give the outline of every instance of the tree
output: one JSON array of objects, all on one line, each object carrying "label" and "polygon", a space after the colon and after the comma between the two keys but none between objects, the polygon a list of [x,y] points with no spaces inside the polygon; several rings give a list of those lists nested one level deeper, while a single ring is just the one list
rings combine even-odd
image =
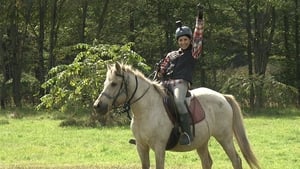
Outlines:
[{"label": "tree", "polygon": [[5,109],[6,105],[5,104],[8,94],[7,89],[8,89],[7,85],[7,81],[8,81],[10,77],[8,59],[8,46],[7,41],[8,43],[8,38],[6,33],[3,33],[3,30],[1,30],[0,35],[0,59],[2,77],[1,80],[1,96],[0,100],[1,108],[4,109]]},{"label": "tree", "polygon": [[58,109],[63,112],[72,113],[80,113],[83,111],[87,111],[90,113],[94,99],[100,94],[100,90],[105,79],[106,69],[106,64],[116,61],[122,62],[125,60],[129,64],[144,71],[144,73],[148,72],[150,68],[145,63],[143,58],[131,50],[130,44],[122,46],[116,45],[110,45],[100,44],[96,45],[78,44],[73,47],[73,52],[76,53],[76,57],[72,63],[68,65],[59,65],[51,69],[49,73],[51,78],[50,78],[42,85],[44,88],[49,90],[49,93],[43,96],[40,103],[39,108],[45,107],[51,109]]},{"label": "tree", "polygon": [[[254,7],[254,34],[252,38],[253,45],[254,59],[254,72],[255,74],[264,78],[269,58],[274,34],[275,24],[275,9],[273,5],[269,3],[267,3],[266,5],[265,3],[265,8],[261,8],[256,5]],[[263,90],[264,86],[263,79],[262,79],[261,83],[257,83],[255,93],[255,103],[254,103],[256,108],[261,108],[264,106],[263,95]]]},{"label": "tree", "polygon": [[56,66],[56,57],[54,51],[56,44],[58,31],[59,27],[58,18],[58,14],[60,13],[60,9],[61,9],[65,1],[63,0],[51,0],[51,9],[50,26],[51,24],[49,42],[50,43],[49,46],[49,69],[50,69],[55,66]]},{"label": "tree", "polygon": [[[100,7],[102,5],[97,4],[95,5],[96,7],[94,11],[95,14],[97,18],[96,20],[98,24],[97,25],[96,37],[98,38],[99,37],[104,25],[106,16],[107,16],[108,10],[109,0],[105,0],[103,6],[101,10]],[[102,12],[99,12],[100,11]]]},{"label": "tree", "polygon": [[[0,52],[1,76],[1,105],[4,109],[6,103],[12,105],[11,100],[22,102],[26,101],[24,92],[30,91],[25,78],[35,76],[41,84],[46,80],[48,71],[54,66],[72,64],[77,53],[73,51],[73,46],[81,42],[88,44],[114,44],[123,45],[132,42],[130,46],[137,53],[145,59],[148,65],[154,65],[168,52],[177,48],[174,33],[176,29],[175,21],[182,20],[183,24],[192,28],[195,21],[196,6],[200,1],[192,0],[173,1],[167,0],[151,0],[109,1],[81,0],[76,3],[71,0],[41,0],[37,1],[27,0],[2,0],[0,6],[0,39],[1,47]],[[198,60],[193,87],[204,86],[220,91],[228,81],[240,84],[239,88],[243,88],[242,82],[246,83],[245,91],[229,90],[235,95],[240,95],[247,105],[261,107],[264,103],[269,103],[272,98],[268,82],[276,81],[287,86],[299,88],[299,5],[297,0],[291,1],[286,0],[270,1],[249,0],[237,1],[207,0],[202,2],[205,8],[204,56]],[[230,69],[234,70],[239,66],[244,71],[246,65],[248,75],[238,72],[245,77],[244,80],[235,81],[232,74],[224,74],[223,71]],[[41,89],[33,94],[36,99],[45,92]],[[276,72],[270,69],[276,67]],[[37,82],[31,77],[33,83]]]},{"label": "tree", "polygon": [[[250,105],[252,109],[258,109],[263,107],[264,105],[263,95],[264,91],[264,80],[270,55],[271,55],[271,50],[275,29],[275,9],[274,5],[270,2],[260,1],[255,1],[245,0],[244,3],[236,2],[231,4],[232,7],[244,23],[245,28],[247,35],[247,43],[246,47],[248,66],[248,75],[252,82],[251,83],[249,89],[249,99]],[[260,80],[255,82],[253,80],[258,78],[259,76]]]},{"label": "tree", "polygon": [[[1,108],[4,109],[6,108],[6,101],[8,97],[8,88],[7,83],[10,78],[9,57],[8,53],[9,47],[8,27],[8,25],[5,21],[4,23],[1,23],[0,34],[0,54],[1,74],[1,96],[0,100]],[[1,6],[1,12],[5,11],[4,9],[8,8],[9,5],[10,7],[10,3],[6,2],[5,3],[1,3],[0,8]],[[5,16],[5,13],[1,13],[1,16]],[[6,15],[8,15],[7,12]]]},{"label": "tree", "polygon": [[[253,68],[252,59],[253,61],[252,52],[252,34],[251,36],[252,29],[251,22],[250,5],[250,0],[246,0],[245,3],[246,1],[246,23],[247,41],[247,53],[248,69],[248,73],[249,77],[252,77],[253,75]],[[249,93],[249,97],[250,109],[251,107],[253,111],[254,105],[254,100],[255,96],[254,91],[254,87],[253,83],[250,84]]]},{"label": "tree", "polygon": [[299,79],[300,66],[299,59],[299,1],[295,0],[296,1],[285,1],[282,13],[283,13],[284,17],[283,16],[284,42],[284,55],[283,53],[285,59],[282,64],[284,68],[282,69],[284,69],[281,75],[277,75],[278,80],[283,82],[283,83],[296,87],[298,91],[297,102],[298,106],[299,105],[300,99],[300,92],[299,88],[300,84]]},{"label": "tree", "polygon": [[88,0],[82,0],[81,3],[82,7],[81,5],[82,12],[81,19],[81,25],[80,29],[79,34],[80,43],[84,43],[85,41],[85,34],[86,22],[87,16],[88,4]]},{"label": "tree", "polygon": [[[44,44],[45,26],[45,17],[47,4],[47,0],[39,0],[39,31],[38,40],[37,45],[38,43],[38,55],[35,75],[36,73],[36,78],[39,80],[40,84],[44,83],[45,79],[46,72],[44,60]],[[44,95],[44,91],[43,88],[40,88],[39,95],[40,96]]]},{"label": "tree", "polygon": [[295,46],[296,50],[295,54],[296,62],[296,72],[297,76],[296,81],[298,82],[296,82],[298,90],[298,106],[300,106],[300,43],[299,38],[300,40],[299,31],[299,13],[300,9],[299,1],[297,0],[295,0],[295,31]]},{"label": "tree", "polygon": [[9,52],[11,60],[10,59],[11,67],[11,73],[13,88],[13,98],[14,102],[17,107],[21,107],[21,97],[20,93],[21,87],[20,83],[22,70],[21,63],[22,62],[21,49],[22,47],[20,42],[24,39],[21,39],[19,32],[18,21],[18,19],[19,15],[17,7],[18,7],[17,2],[18,1],[12,1],[12,8],[9,15],[10,15],[10,23],[9,32],[8,34],[10,43],[9,46]]}]

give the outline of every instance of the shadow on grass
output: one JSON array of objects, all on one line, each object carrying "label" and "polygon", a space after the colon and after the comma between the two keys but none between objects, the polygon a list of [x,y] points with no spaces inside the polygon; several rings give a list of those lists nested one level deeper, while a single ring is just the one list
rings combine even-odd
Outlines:
[{"label": "shadow on grass", "polygon": [[[139,169],[141,168],[141,164],[128,164],[124,165],[106,164],[102,165],[100,164],[98,165],[85,165],[79,166],[81,165],[75,165],[55,166],[17,166],[7,166],[4,168],[9,169]],[[172,169],[181,169],[183,168],[188,169],[192,169],[196,167],[192,166],[178,166],[176,167],[172,167]],[[171,169],[170,167],[166,166],[165,168],[167,169]],[[155,166],[151,165],[151,168],[155,168]],[[0,168],[2,167],[0,164]]]},{"label": "shadow on grass", "polygon": [[292,119],[296,119],[300,118],[300,109],[298,108],[268,108],[264,109],[261,109],[255,112],[248,110],[243,111],[245,112],[244,117],[257,117],[274,118],[281,118]]},{"label": "shadow on grass", "polygon": [[[30,166],[7,166],[4,168],[9,169],[138,169],[141,167],[138,165],[86,165],[80,166],[76,165],[72,166],[73,165],[57,166],[39,166],[41,165],[36,166],[32,165],[33,166],[28,165]],[[0,167],[1,169],[1,164]]]},{"label": "shadow on grass", "polygon": [[[24,118],[35,119],[44,119],[61,120],[60,127],[76,127],[83,128],[90,127],[95,128],[102,127],[125,126],[129,126],[130,122],[125,114],[112,113],[108,121],[108,124],[104,124],[98,119],[91,118],[92,113],[87,113],[86,114],[87,110],[81,113],[63,113],[58,111],[42,110],[37,111],[34,107],[24,107],[20,109],[15,108],[0,110],[0,125],[5,125],[9,124],[8,119],[20,119]],[[253,118],[257,117],[268,118],[275,118],[296,119],[300,119],[300,108],[292,107],[290,108],[269,108],[261,109],[257,111],[252,111],[248,108],[243,108],[243,114],[245,118]]]}]

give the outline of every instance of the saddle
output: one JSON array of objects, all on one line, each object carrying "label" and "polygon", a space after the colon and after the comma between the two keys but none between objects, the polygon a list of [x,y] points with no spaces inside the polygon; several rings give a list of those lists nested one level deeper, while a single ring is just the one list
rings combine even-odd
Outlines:
[{"label": "saddle", "polygon": [[[180,124],[179,119],[179,114],[176,107],[174,100],[173,94],[170,90],[166,89],[167,95],[167,96],[163,98],[163,100],[164,106],[168,115],[174,126],[170,134],[168,142],[166,146],[166,150],[169,150],[176,146],[178,142],[180,136],[179,125]],[[190,123],[192,126],[193,134],[195,137],[195,124],[200,122],[201,121],[205,118],[205,113],[199,101],[196,97],[192,95],[190,91],[187,91],[185,102],[185,104],[189,113],[190,117]]]}]

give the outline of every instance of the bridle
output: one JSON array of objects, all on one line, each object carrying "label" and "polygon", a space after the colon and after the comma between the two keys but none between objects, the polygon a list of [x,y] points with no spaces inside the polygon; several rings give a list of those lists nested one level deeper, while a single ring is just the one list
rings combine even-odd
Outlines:
[{"label": "bridle", "polygon": [[[104,92],[103,92],[100,94],[108,98],[109,99],[113,99],[112,106],[115,107],[117,106],[115,104],[117,99],[124,91],[126,95],[127,98],[128,96],[127,82],[125,80],[124,76],[119,74],[115,74],[118,76],[122,78],[122,82],[119,89],[117,94],[115,96],[111,96],[108,94]],[[123,86],[125,83],[125,88],[123,88]]]},{"label": "bridle", "polygon": [[103,91],[101,94],[109,99],[113,99],[112,105],[113,109],[121,108],[115,105],[118,98],[121,94],[125,92],[126,96],[125,102],[122,107],[124,109],[119,113],[125,113],[126,111],[128,119],[131,119],[129,112],[131,108],[130,105],[137,102],[138,101],[147,93],[150,88],[151,85],[149,85],[147,89],[143,92],[143,94],[133,101],[132,100],[136,93],[138,88],[138,80],[136,74],[135,77],[135,88],[129,99],[128,98],[129,94],[128,93],[128,80],[126,80],[124,75],[120,74],[116,74],[116,76],[118,76],[122,78],[122,82],[119,89],[117,94],[115,96],[111,96]]}]

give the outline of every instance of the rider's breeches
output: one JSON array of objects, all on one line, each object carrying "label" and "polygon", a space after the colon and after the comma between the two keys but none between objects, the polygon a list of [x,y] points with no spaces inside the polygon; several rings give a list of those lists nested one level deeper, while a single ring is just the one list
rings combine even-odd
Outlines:
[{"label": "rider's breeches", "polygon": [[188,82],[183,80],[183,81],[179,82],[181,83],[176,83],[176,85],[172,86],[172,88],[174,96],[174,100],[177,107],[179,113],[181,114],[188,113],[187,109],[184,102],[185,102],[186,95],[188,88],[189,84]]}]

